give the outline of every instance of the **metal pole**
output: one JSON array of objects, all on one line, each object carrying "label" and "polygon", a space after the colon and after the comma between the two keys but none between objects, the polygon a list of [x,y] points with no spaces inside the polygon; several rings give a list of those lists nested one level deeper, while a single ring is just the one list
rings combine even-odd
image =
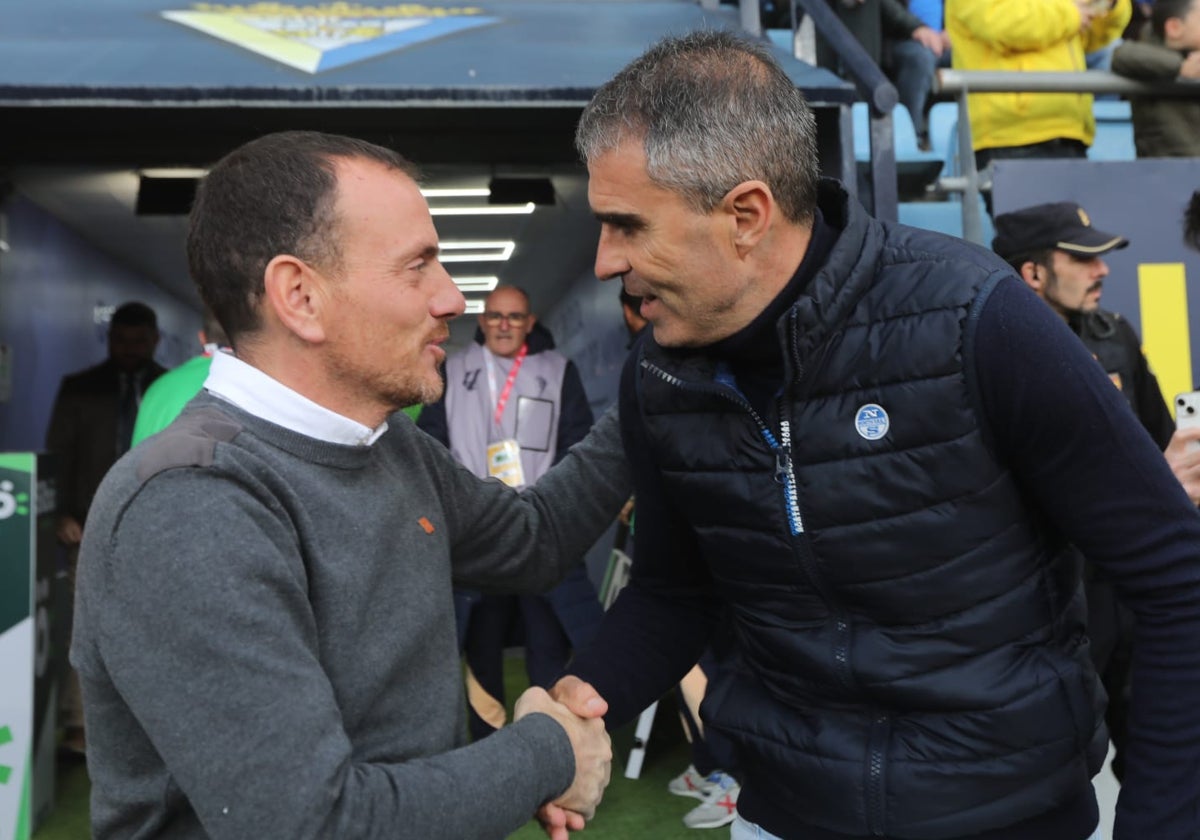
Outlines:
[{"label": "metal pole", "polygon": [[976,168],[970,125],[967,99],[968,93],[965,85],[958,95],[958,106],[959,110],[957,129],[959,159],[961,173],[966,177],[966,188],[962,197],[963,205],[962,212],[963,238],[978,244],[984,244],[983,235],[982,216],[979,205],[979,174]]},{"label": "metal pole", "polygon": [[741,25],[744,30],[757,37],[761,36],[763,32],[761,22],[761,12],[758,4],[758,0],[740,0],[739,5],[740,17]]},{"label": "metal pole", "polygon": [[840,169],[839,178],[850,196],[858,199],[858,190],[857,165],[855,159],[853,133],[853,119],[851,105],[845,103],[838,106],[838,139],[840,147]]},{"label": "metal pole", "polygon": [[872,211],[874,216],[881,221],[898,222],[898,192],[893,120],[891,113],[877,114],[871,108],[869,120],[870,147],[871,155],[870,165],[872,196]]}]

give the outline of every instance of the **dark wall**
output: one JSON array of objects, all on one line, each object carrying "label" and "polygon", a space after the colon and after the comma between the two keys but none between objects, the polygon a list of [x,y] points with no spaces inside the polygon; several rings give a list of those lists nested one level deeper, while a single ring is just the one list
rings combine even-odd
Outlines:
[{"label": "dark wall", "polygon": [[0,205],[8,251],[0,251],[0,390],[0,451],[41,450],[53,400],[62,376],[101,361],[106,355],[107,320],[113,307],[130,300],[141,300],[157,311],[162,337],[157,354],[158,361],[170,368],[199,351],[195,337],[200,324],[199,313],[163,292],[158,286],[95,249],[39,207],[18,195]]}]

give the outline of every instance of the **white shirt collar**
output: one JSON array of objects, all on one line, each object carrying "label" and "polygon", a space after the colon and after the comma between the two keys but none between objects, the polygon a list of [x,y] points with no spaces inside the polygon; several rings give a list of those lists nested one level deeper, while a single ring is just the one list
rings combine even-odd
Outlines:
[{"label": "white shirt collar", "polygon": [[303,435],[331,443],[354,446],[370,446],[389,428],[386,421],[374,429],[325,408],[284,385],[257,368],[227,353],[215,353],[204,386],[205,390],[255,416]]}]

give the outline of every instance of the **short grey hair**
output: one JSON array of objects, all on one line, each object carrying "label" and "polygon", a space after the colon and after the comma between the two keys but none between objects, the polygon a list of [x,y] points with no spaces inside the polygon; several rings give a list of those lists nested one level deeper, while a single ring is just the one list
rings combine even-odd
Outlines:
[{"label": "short grey hair", "polygon": [[642,139],[650,181],[681,195],[697,212],[710,213],[734,186],[751,179],[767,183],[787,220],[799,223],[811,223],[815,210],[819,174],[815,118],[805,99],[766,48],[728,31],[700,31],[658,42],[599,89],[583,113],[576,134],[576,147],[586,163],[629,140]]}]

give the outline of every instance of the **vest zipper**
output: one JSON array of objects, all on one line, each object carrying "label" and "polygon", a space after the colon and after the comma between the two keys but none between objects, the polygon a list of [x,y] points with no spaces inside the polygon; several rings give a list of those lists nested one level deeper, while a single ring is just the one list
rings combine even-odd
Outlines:
[{"label": "vest zipper", "polygon": [[872,720],[869,737],[866,789],[866,814],[868,830],[872,837],[884,837],[886,833],[885,814],[886,814],[884,769],[886,761],[885,750],[889,739],[890,717],[885,713],[879,713]]},{"label": "vest zipper", "polygon": [[[853,688],[855,683],[849,659],[850,623],[846,613],[832,596],[819,575],[806,538],[799,504],[797,484],[791,454],[791,433],[787,394],[781,394],[776,402],[780,423],[780,437],[778,442],[767,424],[744,396],[733,387],[719,383],[714,385],[687,382],[644,359],[640,362],[643,368],[669,384],[682,390],[712,394],[733,402],[746,410],[757,425],[761,435],[776,457],[775,480],[783,486],[785,508],[792,536],[801,538],[793,540],[793,550],[807,578],[833,616],[835,629],[832,651],[836,673],[844,688]],[[881,792],[884,758],[883,747],[872,740],[868,760],[867,817],[872,836],[882,836],[883,817],[885,810]],[[805,367],[796,359],[796,369],[792,381],[800,381]],[[887,723],[887,716],[873,720],[872,739],[877,729],[874,724]],[[873,797],[872,790],[881,791],[877,802]]]},{"label": "vest zipper", "polygon": [[835,624],[835,631],[832,648],[833,664],[838,677],[844,687],[851,688],[855,685],[848,654],[850,643],[850,624],[846,615],[828,590],[818,572],[805,536],[804,525],[799,505],[797,484],[791,454],[791,434],[786,395],[781,395],[776,403],[780,421],[780,441],[776,439],[768,425],[743,395],[731,386],[720,383],[713,384],[688,382],[643,359],[641,363],[644,369],[675,387],[694,392],[712,394],[733,402],[746,410],[754,420],[762,437],[775,455],[775,480],[782,485],[786,514],[793,539],[793,551],[807,578],[830,612]]},{"label": "vest zipper", "polygon": [[[776,438],[765,421],[739,391],[728,385],[718,383],[714,385],[687,382],[646,360],[642,360],[643,368],[675,387],[696,392],[712,394],[733,402],[747,411],[757,426],[760,434],[775,457],[775,481],[782,485],[786,514],[791,535],[796,536],[805,532],[799,507],[795,476],[790,453],[790,425],[785,415],[781,414],[780,442]],[[813,582],[820,592],[820,585],[813,578]],[[812,571],[806,564],[806,569],[811,575]]]},{"label": "vest zipper", "polygon": [[[804,533],[804,526],[799,506],[794,469],[791,458],[791,444],[790,421],[783,412],[781,404],[780,409],[780,444],[776,449],[776,481],[783,485],[788,517],[792,535],[796,536]],[[764,428],[764,433],[770,442],[770,431]]]}]

